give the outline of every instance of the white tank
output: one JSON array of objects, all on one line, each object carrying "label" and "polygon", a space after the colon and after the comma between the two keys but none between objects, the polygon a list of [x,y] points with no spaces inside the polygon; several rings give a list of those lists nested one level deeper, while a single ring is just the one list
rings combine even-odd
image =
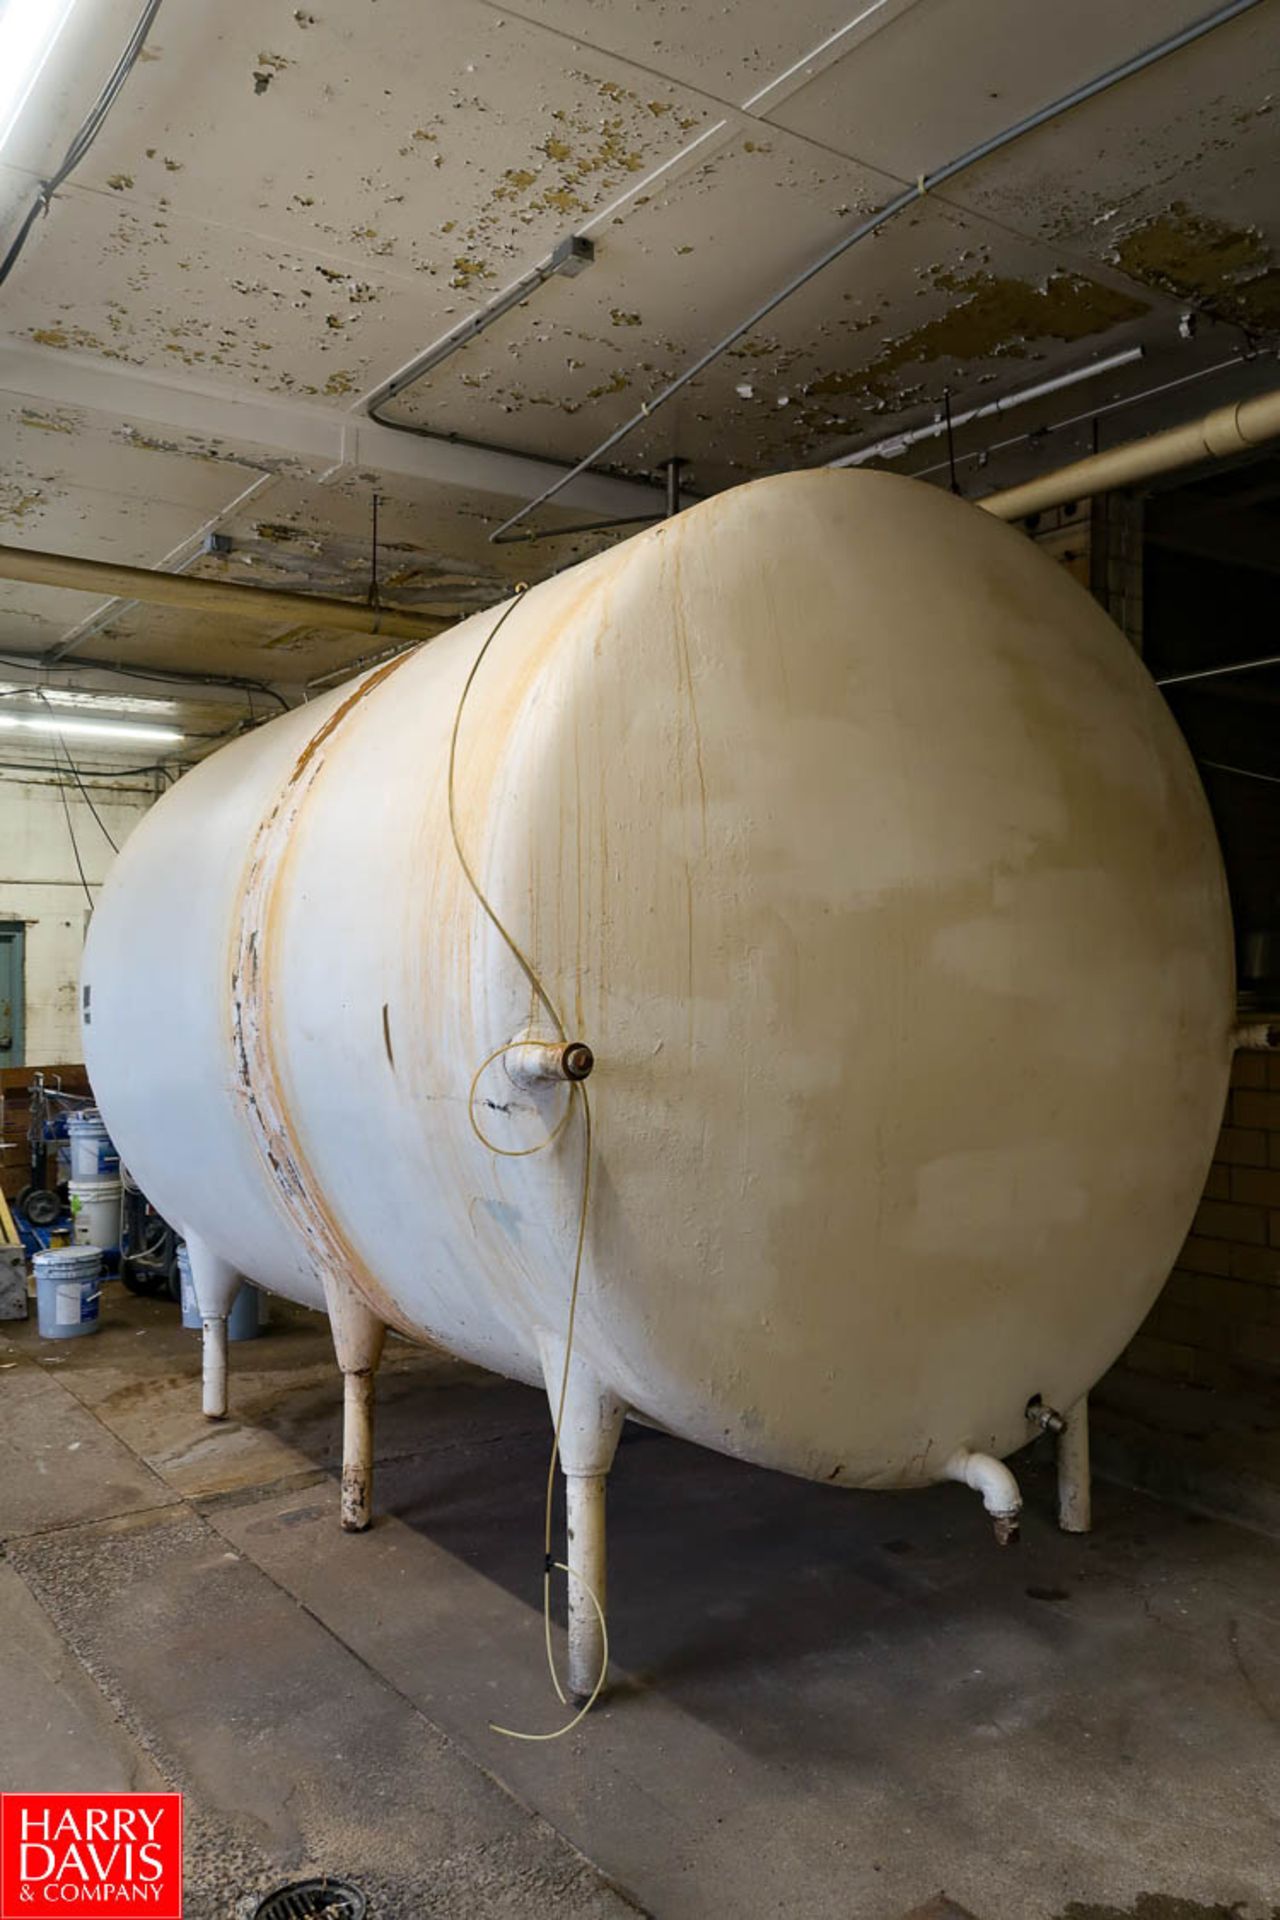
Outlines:
[{"label": "white tank", "polygon": [[[1139,659],[1087,595],[1024,536],[937,489],[876,473],[827,471],[771,478],[714,498],[519,597],[480,663],[457,724],[455,790],[460,849],[572,1037],[593,1048],[594,1154],[574,1354],[623,1406],[701,1444],[813,1479],[880,1488],[928,1484],[966,1450],[1005,1455],[1028,1440],[1027,1403],[1074,1404],[1115,1358],[1151,1306],[1188,1228],[1208,1168],[1227,1083],[1234,1007],[1229,903],[1211,821],[1188,751]],[[163,1213],[260,1285],[320,1305],[323,1275],[342,1276],[386,1324],[500,1372],[534,1381],[566,1323],[583,1170],[582,1105],[563,1085],[522,1089],[492,1053],[515,1036],[557,1032],[469,883],[449,829],[449,752],[467,678],[499,616],[488,612],[216,753],[161,800],[123,849],[94,916],[85,962],[86,1057],[96,1097],[129,1170]],[[500,1158],[471,1124],[509,1151],[543,1140],[572,1098],[567,1124],[542,1152]]]}]

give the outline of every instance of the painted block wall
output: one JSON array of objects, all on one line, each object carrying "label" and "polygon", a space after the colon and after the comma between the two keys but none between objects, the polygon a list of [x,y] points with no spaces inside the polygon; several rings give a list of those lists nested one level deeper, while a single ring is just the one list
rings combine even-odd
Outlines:
[{"label": "painted block wall", "polygon": [[[81,1060],[82,1054],[78,1009],[78,975],[89,906],[78,876],[60,787],[51,777],[0,775],[0,920],[25,923],[25,1065]],[[120,846],[156,798],[151,785],[85,776],[85,784],[108,830]],[[114,856],[82,795],[72,786],[65,794],[91,893],[96,893]]]},{"label": "painted block wall", "polygon": [[1280,1058],[1242,1052],[1234,1058],[1231,1090],[1214,1160],[1195,1221],[1164,1291],[1124,1356],[1125,1364],[1134,1371],[1201,1387],[1280,1387]]}]

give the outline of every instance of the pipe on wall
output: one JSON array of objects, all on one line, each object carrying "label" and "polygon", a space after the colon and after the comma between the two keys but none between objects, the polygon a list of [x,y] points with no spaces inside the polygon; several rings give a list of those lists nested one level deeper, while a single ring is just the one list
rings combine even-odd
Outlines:
[{"label": "pipe on wall", "polygon": [[1131,485],[1208,460],[1222,459],[1257,447],[1280,435],[1280,392],[1279,388],[1249,400],[1222,407],[1183,425],[1086,457],[1022,485],[1000,491],[975,503],[995,516],[1008,521]]}]

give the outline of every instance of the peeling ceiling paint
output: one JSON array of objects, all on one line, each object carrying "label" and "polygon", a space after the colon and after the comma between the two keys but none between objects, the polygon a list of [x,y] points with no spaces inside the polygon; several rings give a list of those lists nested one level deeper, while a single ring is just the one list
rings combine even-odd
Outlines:
[{"label": "peeling ceiling paint", "polygon": [[[415,0],[371,0],[334,10],[231,0],[217,9],[167,9],[92,154],[36,230],[0,306],[0,334],[79,364],[266,403],[251,439],[168,426],[64,404],[55,387],[0,397],[0,531],[21,542],[360,595],[371,493],[383,495],[383,587],[418,605],[452,592],[461,610],[501,597],[518,560],[486,543],[499,503],[473,487],[304,457],[270,442],[270,403],[288,398],[339,416],[574,230],[592,234],[597,263],[577,279],[554,279],[397,404],[406,423],[547,458],[574,461],[754,304],[906,180],[1200,13],[1202,0],[1088,0],[1028,17],[1012,0],[887,0],[873,19],[819,0],[742,0],[714,11],[665,0],[625,9],[611,0],[436,0],[428,33]],[[1146,361],[1096,390],[1097,405],[1212,366],[1242,344],[1275,346],[1280,329],[1273,95],[1280,95],[1275,0],[1240,22],[953,182],[811,284],[618,450],[620,469],[640,476],[678,452],[698,490],[819,458],[937,410],[946,391],[960,407],[1137,343]],[[287,652],[295,673],[361,650],[358,637],[241,630],[139,609],[94,617],[82,650],[253,664]],[[37,117],[26,115],[0,166],[0,224],[9,222],[66,138],[131,18],[125,0],[105,0],[94,21],[78,18]],[[0,638],[34,652],[83,627],[93,604],[64,593],[0,588]],[[560,565],[593,543],[579,539],[518,552],[520,571]],[[200,554],[201,531],[215,524],[232,542],[222,558]],[[1191,341],[1178,324],[1187,307],[1204,323]]]}]

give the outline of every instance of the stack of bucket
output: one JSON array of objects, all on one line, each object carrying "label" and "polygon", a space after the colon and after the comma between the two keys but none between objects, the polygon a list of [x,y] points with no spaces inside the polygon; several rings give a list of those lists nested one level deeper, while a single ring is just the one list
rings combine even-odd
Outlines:
[{"label": "stack of bucket", "polygon": [[97,1109],[90,1108],[68,1114],[67,1129],[71,1161],[68,1189],[73,1220],[73,1238],[77,1245],[97,1248],[113,1254],[120,1247],[123,1195],[119,1157]]},{"label": "stack of bucket", "polygon": [[102,1279],[102,1252],[98,1247],[79,1245],[36,1251],[32,1261],[36,1282],[39,1335],[49,1339],[68,1339],[98,1331]]},{"label": "stack of bucket", "polygon": [[[244,1280],[235,1298],[227,1322],[227,1339],[234,1341],[250,1339],[258,1336],[266,1322],[266,1302],[260,1290],[249,1282]],[[182,1325],[186,1328],[199,1331],[202,1327],[202,1320],[192,1281],[189,1252],[185,1242],[178,1242],[177,1258],[181,1282]]]}]

